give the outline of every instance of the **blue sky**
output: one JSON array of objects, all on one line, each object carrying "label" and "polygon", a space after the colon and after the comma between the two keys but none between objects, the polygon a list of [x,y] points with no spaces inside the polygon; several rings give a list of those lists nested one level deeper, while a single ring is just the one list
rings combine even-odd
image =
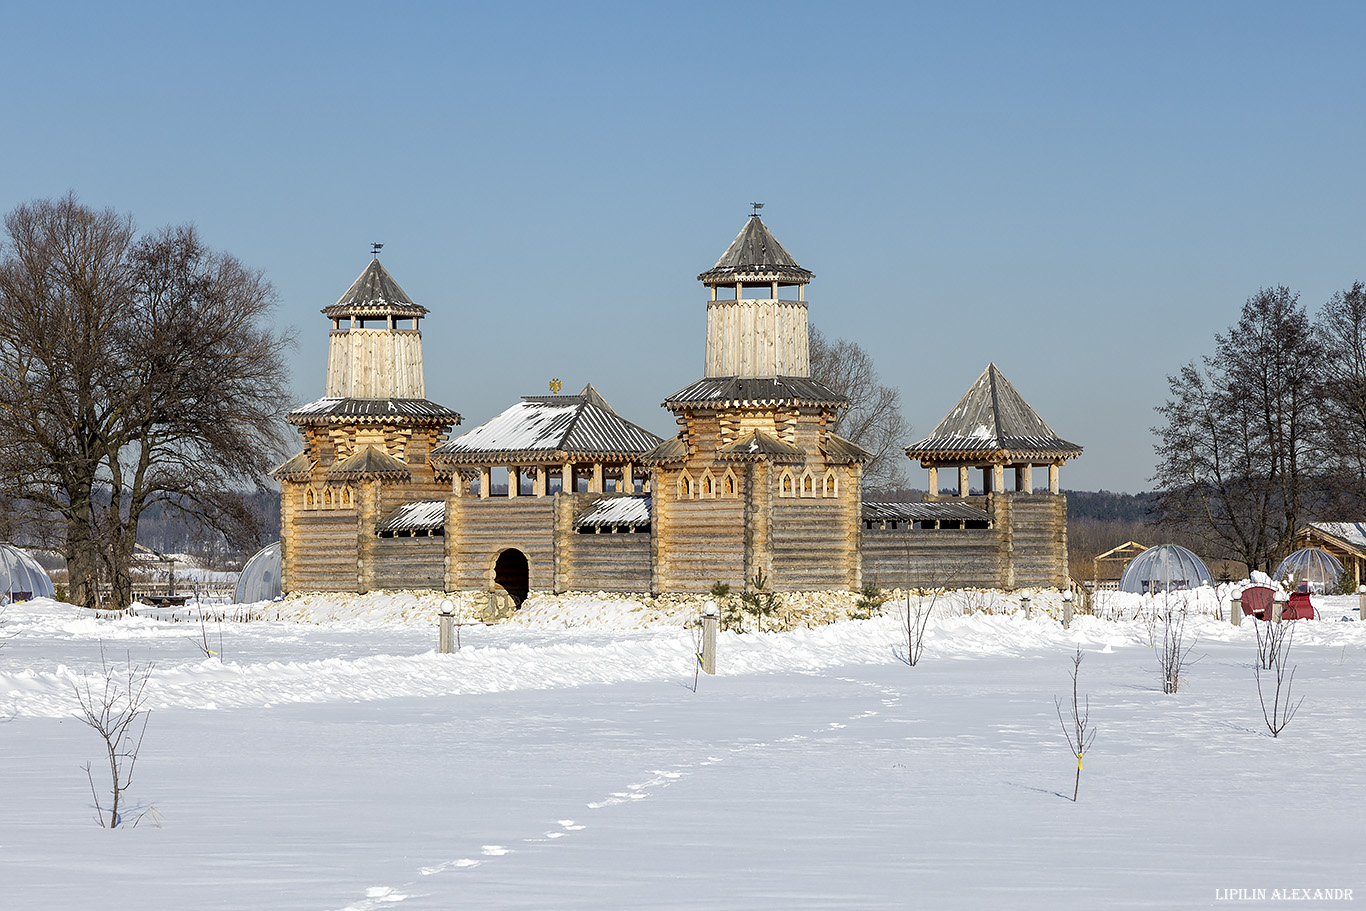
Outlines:
[{"label": "blue sky", "polygon": [[569,389],[591,382],[628,418],[666,436],[673,424],[659,402],[702,374],[705,290],[697,282],[743,225],[751,201],[765,201],[765,223],[816,278],[809,289],[812,322],[871,351],[886,382],[900,388],[914,431],[927,434],[992,360],[1061,435],[1087,448],[1062,474],[1064,487],[1140,491],[1152,473],[1152,427],[1168,374],[1205,352],[1258,287],[1288,284],[1313,311],[1334,292],[1366,276],[1362,43],[1366,5],[1356,4],[484,4],[25,4],[8,11],[0,209],[74,189],[87,204],[132,212],[143,228],[193,221],[211,244],[266,272],[280,293],[280,322],[301,331],[293,384],[302,403],[323,393],[328,323],[317,311],[335,300],[367,264],[372,240],[386,244],[381,258],[412,298],[433,311],[424,324],[428,396],[479,423],[558,376]]}]

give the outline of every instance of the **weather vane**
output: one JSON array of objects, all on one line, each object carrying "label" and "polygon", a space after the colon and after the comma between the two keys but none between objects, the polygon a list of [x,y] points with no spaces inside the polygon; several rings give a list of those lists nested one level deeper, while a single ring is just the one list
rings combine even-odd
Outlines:
[{"label": "weather vane", "polygon": [[558,394],[562,388],[562,384],[560,378],[552,378],[549,383],[549,389],[552,394]]},{"label": "weather vane", "polygon": [[372,245],[372,256],[377,257],[379,252],[384,245],[383,243],[375,242]]},{"label": "weather vane", "polygon": [[760,202],[752,202],[753,212],[751,213],[751,217],[759,217],[759,210],[764,207],[764,203]]}]

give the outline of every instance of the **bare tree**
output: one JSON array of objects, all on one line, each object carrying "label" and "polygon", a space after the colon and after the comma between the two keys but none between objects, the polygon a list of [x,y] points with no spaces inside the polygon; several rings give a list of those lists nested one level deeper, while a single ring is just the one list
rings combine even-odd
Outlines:
[{"label": "bare tree", "polygon": [[1304,367],[1314,359],[1310,322],[1296,295],[1284,287],[1261,290],[1244,304],[1239,322],[1227,332],[1216,335],[1215,355],[1204,358],[1202,368],[1192,363],[1168,379],[1171,397],[1158,411],[1166,423],[1153,431],[1158,435],[1156,483],[1164,490],[1158,501],[1159,522],[1191,531],[1228,549],[1250,568],[1270,571],[1276,558],[1292,546],[1294,533],[1305,518],[1306,491],[1316,459],[1313,372]]},{"label": "bare tree", "polygon": [[1184,595],[1162,594],[1154,599],[1155,611],[1150,636],[1162,675],[1164,694],[1175,694],[1182,688],[1188,667],[1200,659],[1191,657],[1191,652],[1199,639],[1188,630],[1189,606]]},{"label": "bare tree", "polygon": [[1360,502],[1366,495],[1366,284],[1358,280],[1346,291],[1335,293],[1320,311],[1314,325],[1314,338],[1319,355],[1314,364],[1314,372],[1320,377],[1316,390],[1317,424],[1323,439],[1325,459],[1343,499],[1350,503],[1351,518],[1356,518]]},{"label": "bare tree", "polygon": [[[1254,665],[1254,674],[1265,723],[1274,739],[1287,726],[1297,712],[1303,700],[1293,701],[1292,688],[1295,668],[1286,669],[1297,621],[1254,621],[1257,635],[1259,661]],[[1269,671],[1270,682],[1264,690],[1263,679],[1264,671]],[[1266,690],[1270,688],[1271,702],[1269,707]]]},{"label": "bare tree", "polygon": [[276,332],[266,323],[276,300],[269,282],[228,255],[209,250],[192,227],[169,228],[137,240],[130,217],[83,207],[73,194],[56,201],[41,200],[19,206],[5,218],[6,242],[0,257],[0,430],[8,444],[0,456],[0,475],[14,498],[63,518],[73,600],[94,607],[101,570],[112,582],[111,608],[121,609],[131,602],[130,566],[140,518],[156,502],[234,536],[249,532],[253,516],[245,493],[259,486],[284,445],[283,419],[290,398],[284,356],[293,336]]},{"label": "bare tree", "polygon": [[903,466],[906,461],[904,448],[910,442],[911,428],[903,416],[899,390],[882,384],[871,357],[859,344],[842,339],[831,341],[813,326],[809,329],[810,376],[849,400],[849,406],[841,411],[832,430],[871,452],[873,457],[864,465],[864,486],[876,488],[904,487],[906,482]]},{"label": "bare tree", "polygon": [[1064,718],[1062,711],[1062,702],[1055,697],[1055,707],[1062,730],[1072,753],[1077,759],[1077,769],[1072,800],[1076,802],[1079,791],[1079,785],[1083,756],[1090,748],[1096,733],[1089,723],[1089,695],[1084,702],[1079,701],[1078,688],[1079,668],[1084,656],[1079,645],[1072,659],[1071,679],[1072,683],[1072,693],[1070,709],[1070,722]]},{"label": "bare tree", "polygon": [[152,673],[152,664],[138,665],[128,659],[123,670],[109,664],[101,647],[101,671],[93,687],[89,675],[73,685],[80,710],[75,716],[102,738],[110,773],[110,804],[105,807],[95,784],[91,762],[83,766],[90,782],[97,818],[101,826],[113,829],[123,824],[120,808],[131,782],[150,712],[143,707],[146,686]]}]

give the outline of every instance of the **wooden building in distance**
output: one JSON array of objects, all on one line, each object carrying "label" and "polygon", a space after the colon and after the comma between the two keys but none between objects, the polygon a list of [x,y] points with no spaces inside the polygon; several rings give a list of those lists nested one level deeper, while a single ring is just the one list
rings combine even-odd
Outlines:
[{"label": "wooden building in distance", "polygon": [[[1058,487],[1058,468],[1082,449],[1058,437],[991,364],[933,433],[906,451],[929,470],[930,493],[918,503],[865,502],[861,469],[870,454],[831,430],[846,399],[810,376],[806,288],[814,276],[783,248],[756,212],[712,268],[697,276],[707,291],[703,377],[664,399],[679,432],[664,440],[619,415],[590,384],[577,394],[529,396],[459,437],[446,440],[461,415],[425,399],[419,322],[429,312],[411,301],[376,258],[337,303],[321,311],[332,321],[326,396],[290,414],[306,448],[275,471],[282,488],[282,568],[284,591],[412,589],[495,592],[517,605],[532,592],[605,591],[636,593],[704,592],[719,580],[738,592],[762,583],[775,591],[948,586],[1014,587],[1067,585],[1066,503]],[[939,492],[939,469],[957,469],[957,492]],[[1049,469],[1047,491],[1032,488],[1034,467]],[[981,492],[969,490],[973,470],[981,471]]]}]

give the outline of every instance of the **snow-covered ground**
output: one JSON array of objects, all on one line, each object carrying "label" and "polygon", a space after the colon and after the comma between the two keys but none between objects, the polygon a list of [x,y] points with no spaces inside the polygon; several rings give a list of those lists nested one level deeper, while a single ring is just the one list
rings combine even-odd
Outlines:
[{"label": "snow-covered ground", "polygon": [[[437,596],[316,597],[232,609],[201,627],[189,613],[101,620],[68,605],[43,600],[6,607],[0,652],[0,907],[56,909],[687,908],[1187,908],[1283,897],[1307,908],[1366,899],[1366,716],[1366,625],[1357,621],[1356,598],[1316,599],[1326,619],[1296,623],[1292,656],[1300,712],[1276,740],[1265,729],[1253,676],[1254,632],[1201,613],[1189,627],[1198,638],[1184,691],[1163,695],[1148,622],[1080,617],[1064,631],[1057,594],[1036,593],[1029,619],[1013,599],[968,592],[939,599],[920,664],[907,667],[896,605],[881,618],[759,634],[721,634],[718,675],[694,682],[693,604],[649,605],[593,596],[532,601],[512,623],[462,626],[459,653],[435,654]],[[141,825],[110,831],[95,825],[86,761],[100,784],[101,741],[75,718],[74,683],[100,670],[101,652],[109,663],[154,666],[146,697],[152,712],[129,797],[146,815]],[[1053,698],[1069,695],[1071,655],[1081,647],[1080,687],[1098,734],[1071,802],[1076,763],[1061,735]]]}]

